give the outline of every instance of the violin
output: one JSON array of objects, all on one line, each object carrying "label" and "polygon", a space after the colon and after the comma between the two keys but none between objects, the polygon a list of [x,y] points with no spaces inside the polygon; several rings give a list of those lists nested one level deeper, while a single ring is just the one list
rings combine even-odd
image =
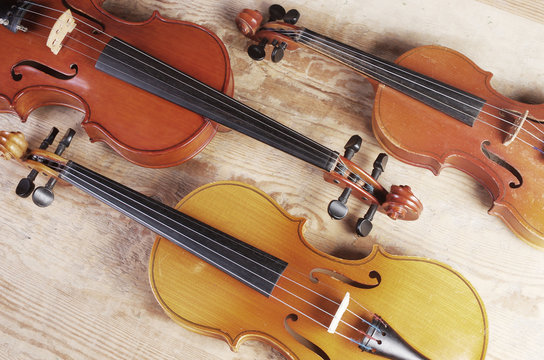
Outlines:
[{"label": "violin", "polygon": [[146,167],[164,167],[179,164],[191,158],[206,146],[221,125],[238,131],[318,167],[324,171],[325,180],[344,189],[340,198],[329,203],[329,214],[336,219],[344,218],[348,211],[346,203],[351,195],[369,205],[369,210],[357,223],[356,230],[362,237],[371,232],[373,215],[379,210],[394,219],[416,220],[423,207],[408,186],[393,186],[389,192],[377,181],[387,162],[385,154],[378,157],[371,175],[349,160],[361,147],[361,137],[355,136],[346,144],[344,156],[312,140],[232,98],[233,80],[228,54],[222,42],[209,30],[191,23],[166,19],[155,12],[146,22],[132,23],[116,18],[101,8],[102,0],[12,0],[0,4],[0,29],[4,48],[9,49],[0,59],[0,67],[5,69],[0,76],[0,112],[11,112],[26,120],[32,110],[45,105],[62,105],[85,113],[82,125],[92,141],[104,142],[129,161]]},{"label": "violin", "polygon": [[236,22],[242,34],[260,43],[248,47],[248,54],[255,60],[264,59],[266,45],[274,45],[271,60],[277,62],[282,59],[285,49],[295,49],[304,46],[345,65],[366,77],[373,86],[376,92],[372,119],[373,131],[380,144],[387,152],[403,162],[428,169],[437,176],[444,167],[454,167],[469,174],[486,188],[493,198],[493,204],[488,213],[500,217],[519,238],[540,249],[544,248],[544,200],[540,184],[544,178],[543,158],[544,154],[544,106],[527,104],[504,97],[490,86],[492,74],[481,69],[465,56],[453,50],[438,46],[423,46],[410,50],[392,63],[308,29],[296,26],[300,13],[295,10],[286,11],[280,5],[271,5],[268,23],[257,10],[244,9],[237,17]]},{"label": "violin", "polygon": [[21,133],[0,132],[0,151],[5,158],[13,158],[41,173],[58,178],[117,210],[158,234],[152,249],[149,265],[149,279],[156,299],[170,317],[183,326],[200,334],[222,338],[235,350],[244,340],[257,339],[274,345],[287,359],[484,359],[488,340],[488,324],[484,305],[476,291],[466,279],[446,265],[427,259],[403,256],[392,256],[376,245],[369,256],[361,260],[345,260],[321,252],[311,247],[302,234],[304,219],[292,217],[270,197],[254,187],[238,182],[220,182],[207,185],[195,190],[183,199],[174,209],[103,176],[84,166],[43,149],[28,150],[28,143]]}]

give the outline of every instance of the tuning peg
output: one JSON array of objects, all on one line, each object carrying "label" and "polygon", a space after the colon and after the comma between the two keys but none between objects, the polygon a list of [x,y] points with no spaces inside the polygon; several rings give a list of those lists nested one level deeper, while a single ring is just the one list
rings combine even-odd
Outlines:
[{"label": "tuning peg", "polygon": [[333,219],[337,220],[341,220],[346,216],[348,212],[348,207],[345,205],[351,194],[352,190],[351,188],[345,188],[340,196],[337,200],[333,200],[329,203],[328,208],[328,213]]},{"label": "tuning peg", "polygon": [[273,40],[272,45],[274,45],[274,48],[271,55],[271,60],[275,63],[281,61],[284,55],[284,51],[288,44],[286,42],[282,42],[278,44],[278,40]]},{"label": "tuning peg", "polygon": [[282,20],[286,14],[286,10],[280,5],[278,4],[274,4],[269,7],[269,16],[270,14],[269,22],[275,21],[278,20]]},{"label": "tuning peg", "polygon": [[[376,204],[372,204],[365,215],[361,218],[358,219],[356,226],[356,232],[359,236],[366,237],[371,231],[373,227],[372,221],[378,207]],[[388,156],[384,153],[380,153],[374,162],[373,166],[373,170],[370,176],[376,180],[377,180],[384,171],[388,160]]]},{"label": "tuning peg", "polygon": [[[328,208],[328,212],[331,217],[336,220],[339,220],[343,218],[347,215],[348,211],[346,204],[351,194],[352,190],[351,188],[344,188],[344,189],[338,200],[333,200],[329,203]],[[344,157],[349,160],[360,150],[362,142],[362,138],[357,135],[353,135],[348,141],[344,147],[345,150]]]},{"label": "tuning peg", "polygon": [[[33,191],[35,187],[34,181],[39,172],[33,169],[26,178],[21,179],[18,184],[15,191],[18,196],[25,198],[29,196]],[[43,150],[47,149],[53,142],[59,131],[56,127],[53,127],[50,132],[50,133],[42,142],[39,148]]]},{"label": "tuning peg", "polygon": [[247,51],[249,56],[254,60],[259,61],[264,59],[266,54],[265,49],[265,47],[268,42],[267,38],[263,38],[260,42],[259,44],[254,44],[250,46],[249,46]]},{"label": "tuning peg", "polygon": [[53,202],[54,198],[54,194],[52,190],[56,183],[56,178],[50,178],[45,186],[37,187],[34,191],[32,195],[32,199],[35,205],[42,207],[48,207]]},{"label": "tuning peg", "polygon": [[[32,195],[32,197],[34,204],[40,207],[46,207],[50,205],[54,200],[54,196],[53,189],[56,184],[57,180],[54,178],[50,178],[45,186],[41,186],[35,189]],[[60,156],[64,151],[71,143],[76,132],[72,129],[69,129],[64,136],[55,150],[55,154]]]},{"label": "tuning peg", "polygon": [[372,204],[363,218],[359,218],[356,225],[356,232],[359,236],[366,237],[371,231],[373,227],[372,221],[378,207],[378,205],[374,204]]},{"label": "tuning peg", "polygon": [[371,174],[371,177],[377,180],[379,177],[383,172],[384,171],[388,161],[388,155],[384,153],[380,153],[376,159],[373,165],[373,170]]},{"label": "tuning peg", "polygon": [[289,24],[293,25],[297,23],[300,17],[300,13],[295,9],[292,9],[288,11],[283,17],[284,22]]},{"label": "tuning peg", "polygon": [[344,147],[345,150],[344,157],[349,160],[360,150],[362,143],[362,139],[361,137],[357,135],[353,135],[348,141]]}]

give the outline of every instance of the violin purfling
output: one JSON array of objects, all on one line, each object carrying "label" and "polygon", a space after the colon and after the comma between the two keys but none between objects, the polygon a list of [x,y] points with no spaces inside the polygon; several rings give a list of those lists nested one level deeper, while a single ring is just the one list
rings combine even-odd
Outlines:
[{"label": "violin purfling", "polygon": [[300,159],[323,170],[325,180],[344,189],[341,198],[330,203],[329,212],[336,219],[343,218],[347,212],[346,202],[350,196],[371,206],[366,216],[359,220],[356,228],[360,235],[366,235],[372,227],[371,220],[377,210],[394,219],[415,220],[422,210],[422,205],[407,186],[393,186],[389,192],[377,181],[387,160],[380,156],[372,176],[349,160],[360,149],[361,141],[357,135],[347,144],[344,156],[312,140],[232,98],[233,81],[228,54],[222,42],[210,31],[192,23],[165,19],[156,12],[145,22],[131,23],[115,17],[101,8],[102,0],[33,0],[3,1],[0,9],[1,34],[4,48],[9,49],[0,59],[0,68],[4,69],[0,76],[0,112],[13,112],[25,120],[34,109],[47,105],[62,105],[85,113],[82,124],[92,141],[104,141],[127,160],[148,167],[164,167],[179,164],[193,157],[211,140],[220,124],[240,132]]},{"label": "violin purfling", "polygon": [[346,260],[317,251],[302,236],[304,220],[290,215],[271,198],[254,187],[238,182],[219,182],[204,186],[187,195],[174,209],[103,176],[84,166],[44,150],[27,150],[27,142],[21,133],[0,132],[0,151],[4,157],[17,159],[25,165],[66,182],[119,211],[158,234],[150,256],[149,277],[156,299],[171,318],[183,326],[198,333],[225,339],[232,349],[237,349],[245,340],[254,339],[268,342],[289,359],[321,360],[368,359],[403,359],[482,360],[485,356],[488,340],[488,323],[484,305],[477,292],[466,279],[446,265],[433,260],[404,256],[392,256],[376,245],[366,258],[359,260]]},{"label": "violin purfling", "polygon": [[235,19],[241,33],[260,43],[249,46],[249,56],[257,60],[264,59],[264,47],[273,43],[272,61],[281,61],[284,49],[295,49],[304,46],[345,65],[366,77],[374,87],[376,93],[372,118],[374,134],[384,149],[396,158],[409,164],[429,169],[437,176],[444,167],[454,167],[469,174],[485,187],[494,199],[489,213],[500,217],[519,238],[540,249],[544,248],[544,202],[541,186],[544,174],[544,105],[523,103],[504,97],[492,88],[490,82],[492,74],[481,69],[465,56],[453,50],[438,46],[424,46],[413,49],[402,55],[393,63],[308,29],[294,25],[300,14],[294,11],[287,12],[278,4],[270,7],[271,21],[263,21],[263,16],[256,10],[245,9]]}]

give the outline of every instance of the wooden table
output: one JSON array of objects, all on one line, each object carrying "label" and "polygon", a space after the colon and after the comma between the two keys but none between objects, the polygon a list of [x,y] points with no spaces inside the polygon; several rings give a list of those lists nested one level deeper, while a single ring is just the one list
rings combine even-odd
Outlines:
[{"label": "wooden table", "polygon": [[[486,191],[469,176],[448,168],[437,178],[427,171],[391,159],[381,180],[385,185],[410,184],[426,208],[417,222],[395,222],[377,215],[371,236],[364,238],[354,236],[354,223],[367,209],[351,202],[351,214],[343,221],[331,221],[326,212],[327,203],[341,193],[339,189],[322,181],[320,171],[233,131],[217,135],[207,148],[190,161],[174,168],[155,170],[130,165],[103,144],[91,144],[80,125],[82,114],[53,106],[36,110],[25,125],[14,116],[0,115],[1,130],[22,130],[36,148],[52,126],[77,129],[77,136],[65,155],[137,190],[171,205],[197,187],[217,180],[238,180],[260,187],[293,215],[307,218],[306,237],[318,249],[343,257],[360,258],[368,254],[373,244],[381,244],[389,253],[433,258],[454,267],[474,285],[485,303],[489,321],[488,359],[542,359],[544,345],[544,253],[516,238],[498,218],[485,214],[492,201]],[[0,177],[0,221],[2,236],[0,243],[0,359],[282,359],[277,352],[260,342],[247,342],[234,354],[223,341],[208,338],[180,328],[163,313],[149,289],[147,270],[148,260],[154,234],[68,185],[55,188],[56,200],[50,208],[37,208],[30,199],[19,199],[13,191],[17,183],[28,171],[12,162],[3,162]],[[544,103],[544,4],[543,0],[371,1],[292,0],[283,5],[296,8],[303,14],[299,24],[390,60],[419,45],[438,44],[458,50],[486,70],[495,74],[493,85],[505,96],[528,102]],[[306,49],[287,53],[282,63],[254,62],[246,54],[247,41],[237,30],[233,20],[240,10],[247,7],[265,11],[272,2],[229,0],[220,1],[110,0],[105,4],[112,12],[129,20],[144,20],[157,8],[166,17],[194,22],[208,27],[224,41],[230,54],[235,80],[235,98],[339,152],[352,134],[362,135],[365,144],[354,160],[368,170],[380,150],[371,130],[372,89],[361,76]]]}]

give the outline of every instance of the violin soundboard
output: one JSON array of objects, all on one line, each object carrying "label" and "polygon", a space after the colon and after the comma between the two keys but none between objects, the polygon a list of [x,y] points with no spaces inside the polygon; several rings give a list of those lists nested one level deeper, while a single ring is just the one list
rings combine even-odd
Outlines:
[{"label": "violin soundboard", "polygon": [[[498,218],[485,214],[492,201],[487,192],[468,175],[451,169],[444,170],[439,177],[391,158],[380,180],[388,186],[398,182],[409,184],[425,206],[419,221],[400,223],[377,215],[371,235],[365,238],[355,236],[354,224],[367,210],[361,203],[349,202],[350,212],[345,221],[333,221],[327,214],[326,205],[341,194],[339,188],[322,181],[320,170],[236,132],[219,133],[201,153],[182,165],[163,169],[142,168],[126,161],[104,144],[91,144],[81,125],[81,113],[58,107],[46,107],[34,112],[25,124],[15,116],[0,113],[0,129],[24,132],[32,146],[36,148],[53,125],[63,131],[72,126],[78,133],[64,155],[126,185],[172,206],[197,187],[219,180],[237,180],[259,187],[293,216],[306,218],[305,236],[317,249],[340,257],[363,258],[378,243],[389,253],[435,259],[459,271],[476,288],[485,305],[489,322],[488,359],[541,359],[544,351],[544,254],[517,238]],[[268,345],[255,341],[244,343],[237,352],[231,352],[224,341],[200,335],[180,327],[165,314],[155,300],[148,279],[148,262],[155,237],[150,231],[72,187],[60,183],[55,189],[55,201],[49,208],[38,208],[29,200],[15,196],[16,183],[29,172],[14,162],[3,162],[0,177],[0,349],[1,359],[102,359],[280,360],[285,358]],[[495,75],[492,85],[505,96],[529,102],[544,103],[544,41],[544,3],[533,1],[470,0],[396,1],[349,0],[345,1],[291,0],[282,4],[287,8],[295,7],[301,12],[304,26],[391,60],[417,45],[438,44],[458,50]],[[339,152],[354,133],[363,137],[363,149],[354,157],[362,167],[370,170],[375,157],[382,151],[372,134],[371,119],[374,91],[364,78],[349,69],[308,50],[287,51],[281,64],[251,61],[246,52],[249,41],[239,33],[233,20],[244,7],[266,12],[271,2],[248,0],[211,1],[108,0],[104,6],[116,15],[134,21],[144,21],[158,8],[163,16],[198,23],[216,33],[229,51],[235,85],[235,98]],[[37,183],[42,186],[47,179],[40,177]]]}]

